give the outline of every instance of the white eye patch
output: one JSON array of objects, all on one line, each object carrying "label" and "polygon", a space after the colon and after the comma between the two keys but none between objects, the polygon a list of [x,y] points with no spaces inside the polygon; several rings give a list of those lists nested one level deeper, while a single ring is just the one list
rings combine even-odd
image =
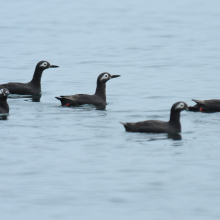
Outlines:
[{"label": "white eye patch", "polygon": [[184,103],[179,103],[176,107],[175,109],[183,109],[185,105]]},{"label": "white eye patch", "polygon": [[109,75],[108,74],[104,74],[101,79],[101,81],[105,79],[108,79]]},{"label": "white eye patch", "polygon": [[43,62],[40,66],[42,67],[46,67],[47,66],[47,62]]},{"label": "white eye patch", "polygon": [[0,92],[1,95],[3,93],[3,89],[1,89]]}]

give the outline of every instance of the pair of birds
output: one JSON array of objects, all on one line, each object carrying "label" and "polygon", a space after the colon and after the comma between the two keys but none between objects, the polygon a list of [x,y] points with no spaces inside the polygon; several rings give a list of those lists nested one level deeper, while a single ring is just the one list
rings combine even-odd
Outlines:
[{"label": "pair of birds", "polygon": [[[197,104],[189,108],[185,102],[177,102],[172,106],[170,116],[170,121],[166,122],[155,120],[150,120],[141,122],[133,123],[122,123],[127,131],[134,132],[164,133],[177,133],[181,132],[180,116],[180,112],[187,109],[193,111],[212,112],[216,111],[220,111],[220,100],[206,100],[202,101],[198,100],[194,100]],[[52,65],[46,61],[40,61],[36,66],[35,71],[33,77],[31,81],[27,83],[22,83],[12,82],[5,84],[0,85],[0,113],[9,113],[9,107],[7,103],[7,98],[9,94],[28,95],[40,95],[41,91],[41,80],[42,74],[45,69],[58,67],[60,66]],[[113,78],[119,77],[121,75],[112,75],[106,72],[99,74],[97,80],[97,84],[96,91],[94,95],[81,94],[66,96],[55,97],[62,102],[62,106],[78,106],[86,104],[91,104],[97,106],[105,107],[107,103],[106,102],[106,82]]]}]

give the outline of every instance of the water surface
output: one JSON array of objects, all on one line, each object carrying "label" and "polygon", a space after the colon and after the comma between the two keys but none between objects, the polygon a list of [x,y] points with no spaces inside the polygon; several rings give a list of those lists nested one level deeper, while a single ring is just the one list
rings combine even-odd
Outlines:
[{"label": "water surface", "polygon": [[[184,101],[192,105],[191,98],[200,99],[219,98],[220,16],[219,10],[220,4],[216,1],[146,1],[142,0],[130,1],[68,1],[5,1],[0,8],[1,19],[0,26],[1,60],[1,84],[11,81],[26,82],[31,80],[37,61],[46,60],[60,68],[45,70],[42,77],[42,96],[39,103],[28,97],[9,99],[10,113],[5,120],[1,120],[0,191],[0,219],[135,219],[172,220],[181,219],[188,220],[219,219],[220,189],[220,160],[219,136],[220,130],[220,113],[206,114],[201,113],[183,112],[181,117],[182,133],[177,137],[171,137],[165,134],[126,133],[120,122],[132,122],[150,119],[168,120],[171,106],[178,101]],[[91,107],[77,108],[60,107],[60,103],[54,96],[82,93],[94,94],[97,76],[104,71],[122,76],[107,83],[107,110],[101,111]]]}]

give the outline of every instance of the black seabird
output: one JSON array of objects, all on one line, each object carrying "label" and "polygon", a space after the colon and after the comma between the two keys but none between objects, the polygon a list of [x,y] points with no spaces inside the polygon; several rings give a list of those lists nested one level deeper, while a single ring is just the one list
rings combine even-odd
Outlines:
[{"label": "black seabird", "polygon": [[86,104],[94,105],[96,106],[105,107],[107,103],[106,102],[106,82],[111,79],[114,78],[121,76],[119,75],[112,75],[106,72],[104,72],[99,75],[97,79],[97,84],[96,91],[94,95],[80,94],[79,94],[67,96],[54,97],[61,101],[62,105],[65,106],[80,106]]},{"label": "black seabird", "polygon": [[167,122],[156,120],[151,120],[133,123],[123,123],[121,122],[124,126],[127,132],[137,132],[156,133],[167,133],[172,134],[181,132],[180,116],[180,112],[183,110],[186,110],[188,107],[186,103],[184,102],[177,102],[172,106],[170,116],[170,120]]},{"label": "black seabird", "polygon": [[196,102],[196,105],[194,106],[189,106],[189,111],[193,111],[198,112],[198,111],[205,112],[219,112],[220,110],[220,99],[203,100],[198,100],[192,99],[192,101]]},{"label": "black seabird", "polygon": [[33,78],[30,82],[26,83],[10,82],[6,84],[2,84],[0,85],[0,89],[4,88],[8,88],[10,92],[10,94],[27,95],[37,95],[41,93],[41,80],[42,74],[45,69],[59,67],[55,65],[51,65],[49,62],[45,61],[40,61],[36,66]]},{"label": "black seabird", "polygon": [[2,88],[4,89],[0,89],[0,113],[9,113],[9,106],[7,102],[7,98],[9,94],[10,94],[8,89],[6,88]]}]

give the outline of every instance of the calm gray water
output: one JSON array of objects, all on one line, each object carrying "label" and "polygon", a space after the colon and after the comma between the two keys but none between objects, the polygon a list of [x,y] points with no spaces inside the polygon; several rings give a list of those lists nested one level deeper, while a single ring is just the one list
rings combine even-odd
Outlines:
[{"label": "calm gray water", "polygon": [[[187,220],[216,220],[220,218],[220,159],[220,113],[207,114],[201,113],[183,112],[181,117],[182,127],[181,140],[174,140],[164,134],[152,134],[126,133],[119,122],[136,121],[151,119],[168,120],[171,106],[178,101],[184,101],[192,106],[191,98],[200,99],[220,98],[219,90],[220,50],[220,1],[187,0],[183,1],[117,0],[105,1],[98,0],[64,1],[53,0],[43,1],[1,1],[0,14],[0,49],[1,83],[12,81],[26,82],[31,79],[37,62],[44,59],[61,68],[45,70],[42,79],[42,97],[40,102],[32,102],[30,98],[9,99],[10,113],[7,120],[1,120],[0,171],[0,217],[5,220],[12,219],[75,219],[79,220],[102,219],[110,220],[114,219]],[[62,108],[55,96],[81,93],[94,94],[97,76],[105,71],[122,76],[107,82],[107,106],[105,112],[93,108]]]}]

